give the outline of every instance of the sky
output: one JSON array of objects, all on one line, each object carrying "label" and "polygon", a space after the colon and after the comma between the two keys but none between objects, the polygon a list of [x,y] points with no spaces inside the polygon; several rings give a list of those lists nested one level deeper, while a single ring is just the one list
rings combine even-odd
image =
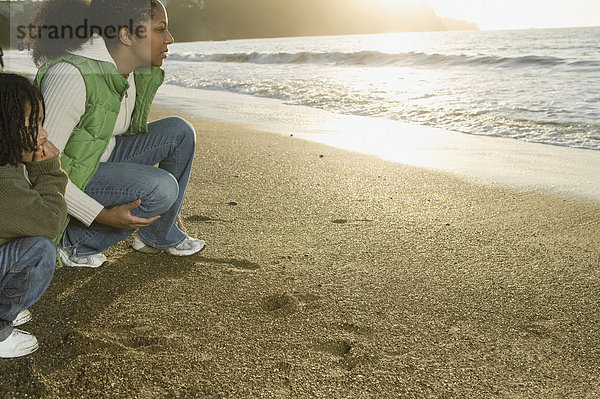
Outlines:
[{"label": "sky", "polygon": [[[547,28],[556,27],[591,26],[600,26],[600,0],[422,0],[433,8],[439,16],[459,19],[477,23],[480,29],[484,30],[495,29]],[[388,2],[402,0],[382,0]]]}]

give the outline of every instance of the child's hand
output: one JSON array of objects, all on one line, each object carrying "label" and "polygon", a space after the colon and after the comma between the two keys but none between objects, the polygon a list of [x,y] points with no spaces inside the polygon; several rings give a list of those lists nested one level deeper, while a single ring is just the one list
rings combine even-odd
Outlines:
[{"label": "child's hand", "polygon": [[57,158],[60,154],[60,152],[54,145],[51,141],[47,140],[43,144],[39,146],[37,151],[34,153],[33,162],[37,162],[49,159]]}]

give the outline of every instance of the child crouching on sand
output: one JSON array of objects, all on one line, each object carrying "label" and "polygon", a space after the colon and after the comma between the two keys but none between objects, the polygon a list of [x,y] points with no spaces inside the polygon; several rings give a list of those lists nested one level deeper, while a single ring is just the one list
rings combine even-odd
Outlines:
[{"label": "child crouching on sand", "polygon": [[49,285],[54,273],[57,249],[53,240],[62,230],[66,218],[67,208],[63,197],[67,183],[67,177],[60,167],[59,152],[48,139],[47,132],[43,129],[44,105],[41,93],[24,77],[13,74],[0,74],[0,358],[11,358],[23,356],[33,352],[38,348],[37,339],[32,335],[14,328],[31,320],[31,313],[27,309],[39,299]]}]

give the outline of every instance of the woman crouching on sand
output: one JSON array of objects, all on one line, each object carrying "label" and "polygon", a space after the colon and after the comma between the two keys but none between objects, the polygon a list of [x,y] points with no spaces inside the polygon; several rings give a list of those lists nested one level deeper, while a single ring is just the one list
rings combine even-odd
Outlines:
[{"label": "woman crouching on sand", "polygon": [[[65,197],[70,218],[58,250],[65,266],[99,267],[107,260],[102,252],[138,231],[132,247],[139,252],[156,253],[163,250],[172,255],[185,256],[200,252],[205,246],[205,242],[188,236],[179,218],[189,179],[195,149],[195,130],[187,121],[173,116],[147,124],[150,106],[159,87],[164,79],[164,71],[160,68],[174,39],[168,31],[168,19],[164,5],[158,0],[53,0],[42,3],[37,15],[37,26],[58,27],[70,26],[77,36],[56,38],[56,31],[46,30],[34,41],[33,59],[39,67],[35,81],[45,100],[47,113],[44,125],[51,140],[61,152],[62,168],[70,175]],[[87,35],[79,36],[84,29]]]}]

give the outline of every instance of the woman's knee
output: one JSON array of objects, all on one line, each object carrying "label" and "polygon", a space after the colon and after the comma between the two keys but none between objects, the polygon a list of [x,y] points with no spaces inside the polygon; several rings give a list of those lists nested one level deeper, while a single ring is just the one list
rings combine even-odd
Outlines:
[{"label": "woman's knee", "polygon": [[184,146],[184,148],[189,148],[193,149],[195,147],[196,139],[196,134],[194,126],[186,120],[180,117],[169,117],[168,120],[169,125],[171,126],[172,132],[176,132],[181,136],[181,140],[180,145]]},{"label": "woman's knee", "polygon": [[168,172],[161,169],[155,168],[154,175],[152,181],[153,185],[146,196],[142,198],[141,211],[147,216],[154,216],[159,215],[165,212],[173,206],[177,199],[179,194],[179,185],[175,177]]}]

